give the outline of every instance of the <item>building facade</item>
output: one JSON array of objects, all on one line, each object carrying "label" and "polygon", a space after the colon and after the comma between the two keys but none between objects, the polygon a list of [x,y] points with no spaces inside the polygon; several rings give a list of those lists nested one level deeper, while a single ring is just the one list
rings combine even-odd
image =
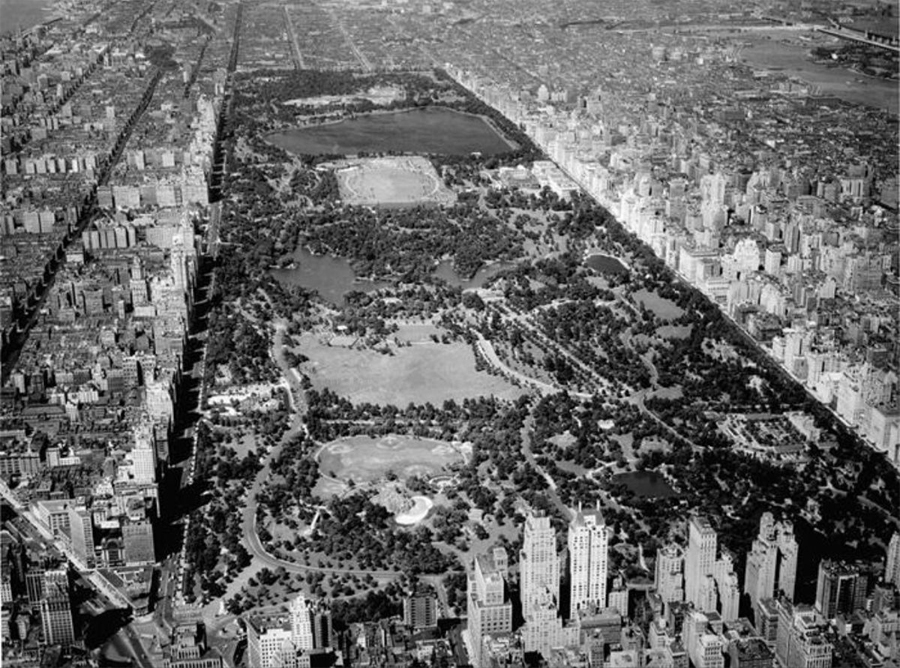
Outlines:
[{"label": "building facade", "polygon": [[608,529],[599,510],[584,511],[579,508],[570,523],[568,533],[568,546],[570,601],[571,615],[573,619],[579,609],[592,606],[604,607],[606,603],[608,568]]}]

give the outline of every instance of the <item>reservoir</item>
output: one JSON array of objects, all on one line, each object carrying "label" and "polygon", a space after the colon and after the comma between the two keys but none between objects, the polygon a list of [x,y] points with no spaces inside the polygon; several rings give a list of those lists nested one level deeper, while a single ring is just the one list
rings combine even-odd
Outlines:
[{"label": "reservoir", "polygon": [[664,476],[658,473],[650,471],[637,471],[633,472],[623,473],[613,476],[613,481],[622,483],[637,496],[641,498],[669,498],[677,495],[674,489],[669,485]]},{"label": "reservoir", "polygon": [[490,155],[508,152],[514,148],[482,117],[439,107],[428,107],[400,112],[367,114],[355,118],[327,124],[308,126],[267,135],[267,141],[294,154],[317,155],[372,153],[410,153],[464,155],[474,152]]}]

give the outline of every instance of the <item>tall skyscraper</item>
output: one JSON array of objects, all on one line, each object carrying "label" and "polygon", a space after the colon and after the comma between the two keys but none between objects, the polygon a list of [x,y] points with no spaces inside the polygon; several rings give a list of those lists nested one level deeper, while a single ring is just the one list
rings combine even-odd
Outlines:
[{"label": "tall skyscraper", "polygon": [[547,659],[551,656],[552,649],[565,646],[573,640],[571,634],[567,634],[567,630],[574,632],[575,628],[568,629],[564,628],[562,619],[559,615],[558,605],[547,589],[541,589],[531,603],[531,607],[525,612],[524,623],[520,631],[524,652],[537,652]]},{"label": "tall skyscraper", "polygon": [[815,605],[816,609],[827,619],[833,619],[839,613],[849,614],[865,606],[868,582],[868,576],[861,572],[858,566],[844,562],[837,562],[829,560],[823,560],[819,566]]},{"label": "tall skyscraper", "polygon": [[474,668],[480,668],[482,661],[482,641],[486,635],[508,633],[512,631],[512,604],[508,596],[507,580],[508,576],[508,555],[503,547],[495,547],[487,554],[476,556],[473,567],[468,577],[467,596],[468,628],[475,656],[471,657]]},{"label": "tall skyscraper", "polygon": [[95,546],[93,534],[93,522],[91,512],[86,508],[84,497],[78,497],[68,508],[70,533],[70,540],[73,550],[84,562],[87,566],[92,567],[95,561]]},{"label": "tall skyscraper", "polygon": [[793,602],[796,579],[798,545],[790,522],[775,522],[772,514],[767,512],[761,516],[759,533],[747,557],[745,573],[745,591],[750,598],[752,607],[755,611],[758,600],[766,598],[774,598],[780,591]]},{"label": "tall skyscraper", "polygon": [[584,511],[579,507],[570,523],[568,531],[568,551],[571,617],[575,617],[578,610],[588,606],[605,607],[606,598],[608,567],[608,528],[599,509]]},{"label": "tall skyscraper", "polygon": [[900,532],[895,532],[892,537],[889,543],[887,552],[886,569],[884,578],[887,583],[892,584],[900,588]]},{"label": "tall skyscraper", "polygon": [[519,561],[520,579],[520,586],[523,614],[527,615],[539,599],[546,600],[541,594],[546,591],[551,599],[557,606],[559,602],[560,562],[556,546],[556,535],[548,516],[530,514],[526,519],[524,530],[523,543]]},{"label": "tall skyscraper", "polygon": [[548,517],[542,514],[530,514],[526,519],[519,563],[520,577],[520,587],[524,625],[520,630],[524,652],[536,652],[548,659],[553,648],[562,647],[569,643],[559,612],[560,573],[560,560],[557,552],[555,531]]},{"label": "tall skyscraper", "polygon": [[703,599],[703,593],[707,586],[707,576],[711,575],[714,571],[717,549],[717,537],[716,533],[706,518],[698,516],[692,516],[689,522],[689,539],[688,546],[685,556],[685,599],[703,612],[710,611],[705,608],[706,603]]},{"label": "tall skyscraper", "polygon": [[176,233],[173,238],[171,250],[170,261],[171,268],[176,288],[182,290],[186,290],[188,286],[187,271],[184,248],[184,241],[181,233]]},{"label": "tall skyscraper", "polygon": [[43,596],[40,600],[39,605],[44,642],[48,644],[59,644],[65,646],[72,644],[75,639],[72,610],[69,588],[68,575],[65,568],[48,569],[44,572],[43,585]]},{"label": "tall skyscraper", "polygon": [[290,602],[289,609],[291,620],[292,638],[297,649],[312,649],[314,644],[313,637],[313,627],[310,607],[304,595],[300,594]]},{"label": "tall skyscraper", "polygon": [[655,570],[655,581],[657,592],[665,603],[684,601],[684,571],[685,563],[684,550],[678,545],[673,543],[660,548],[657,552]]},{"label": "tall skyscraper", "polygon": [[725,550],[717,560],[717,535],[705,517],[693,516],[689,522],[689,542],[685,557],[685,599],[701,612],[719,612],[724,621],[737,620],[740,597],[739,583],[734,568],[734,561],[731,555]]},{"label": "tall skyscraper", "polygon": [[734,561],[731,554],[723,550],[720,558],[716,561],[713,575],[717,597],[717,609],[723,621],[733,621],[739,618],[740,592],[739,580],[734,569]]}]

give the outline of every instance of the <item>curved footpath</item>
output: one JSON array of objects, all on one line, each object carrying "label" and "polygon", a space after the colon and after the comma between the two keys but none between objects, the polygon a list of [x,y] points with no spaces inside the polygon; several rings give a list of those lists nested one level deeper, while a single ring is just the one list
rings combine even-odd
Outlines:
[{"label": "curved footpath", "polygon": [[283,342],[286,325],[285,321],[277,321],[275,325],[275,333],[272,356],[281,371],[283,378],[289,389],[289,404],[292,410],[292,424],[278,445],[273,446],[262,462],[263,466],[258,472],[248,490],[242,516],[242,541],[252,556],[268,567],[276,569],[280,567],[291,573],[319,573],[356,576],[365,576],[370,575],[376,579],[391,580],[399,577],[400,573],[396,571],[361,569],[305,565],[279,558],[267,551],[260,539],[257,530],[257,505],[256,497],[263,484],[271,475],[270,463],[280,455],[283,445],[297,434],[306,430],[302,417],[306,410],[299,375],[285,360]]}]

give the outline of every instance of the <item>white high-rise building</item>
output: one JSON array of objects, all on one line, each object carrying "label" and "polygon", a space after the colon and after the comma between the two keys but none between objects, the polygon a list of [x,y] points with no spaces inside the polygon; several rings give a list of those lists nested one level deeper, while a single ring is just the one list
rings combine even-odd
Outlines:
[{"label": "white high-rise building", "polygon": [[754,541],[750,552],[747,557],[745,573],[745,591],[751,599],[751,606],[755,611],[758,601],[763,599],[776,597],[780,591],[793,602],[796,580],[798,545],[790,522],[775,522],[773,515],[767,512],[761,517],[758,537]]},{"label": "white high-rise building", "polygon": [[888,547],[885,576],[885,581],[890,584],[900,587],[900,532],[895,532],[892,537]]},{"label": "white high-rise building", "polygon": [[701,177],[700,182],[700,191],[703,205],[719,207],[725,203],[726,185],[725,176],[718,172],[713,174],[706,174]]},{"label": "white high-rise building", "polygon": [[552,649],[565,646],[574,640],[567,631],[575,630],[564,628],[562,620],[559,616],[557,603],[546,589],[542,589],[525,614],[524,619],[525,623],[520,630],[524,652],[538,652],[546,659],[550,657]]},{"label": "white high-rise building", "polygon": [[547,592],[550,600],[559,605],[560,562],[557,550],[555,533],[549,517],[541,515],[529,515],[525,523],[522,549],[520,553],[519,567],[520,573],[520,586],[523,614],[527,615],[539,599],[546,600],[540,593]]},{"label": "white high-rise building", "polygon": [[722,556],[716,561],[714,575],[717,598],[716,599],[717,609],[723,621],[729,622],[738,619],[741,592],[737,575],[734,569],[734,562],[732,556],[724,550]]},{"label": "white high-rise building", "polygon": [[475,668],[482,667],[482,648],[485,637],[512,632],[512,603],[507,595],[508,555],[504,548],[496,547],[486,554],[480,555],[475,558],[472,570],[468,576],[467,597],[468,627],[474,656],[470,657]]},{"label": "white high-rise building", "polygon": [[140,422],[134,430],[134,445],[131,453],[134,471],[134,477],[137,482],[144,483],[152,483],[156,482],[157,459],[152,425],[148,419]]},{"label": "white high-rise building", "polygon": [[145,379],[146,391],[146,404],[147,410],[152,419],[170,423],[174,416],[174,405],[168,384],[160,381]]},{"label": "white high-rise building", "polygon": [[664,603],[684,601],[684,568],[685,564],[684,551],[682,547],[673,543],[665,546],[657,551],[655,574],[655,581],[657,592],[662,599]]},{"label": "white high-rise building", "polygon": [[602,607],[606,606],[606,597],[608,566],[608,530],[600,510],[583,511],[579,508],[570,523],[568,533],[568,549],[571,615],[574,618],[578,610],[591,605]]},{"label": "white high-rise building", "polygon": [[187,270],[184,248],[184,241],[181,233],[177,233],[173,238],[173,243],[170,253],[170,268],[172,272],[176,288],[183,291],[187,289],[188,285]]},{"label": "white high-rise building", "polygon": [[689,523],[689,540],[685,558],[685,600],[694,604],[697,609],[706,612],[710,610],[704,608],[703,593],[708,575],[714,574],[717,548],[717,537],[716,533],[705,517],[693,516]]},{"label": "white high-rise building", "polygon": [[296,598],[292,600],[289,606],[289,610],[291,621],[292,639],[296,648],[302,650],[306,650],[313,649],[314,645],[313,623],[312,622],[313,611],[309,603],[304,595],[300,594]]}]

